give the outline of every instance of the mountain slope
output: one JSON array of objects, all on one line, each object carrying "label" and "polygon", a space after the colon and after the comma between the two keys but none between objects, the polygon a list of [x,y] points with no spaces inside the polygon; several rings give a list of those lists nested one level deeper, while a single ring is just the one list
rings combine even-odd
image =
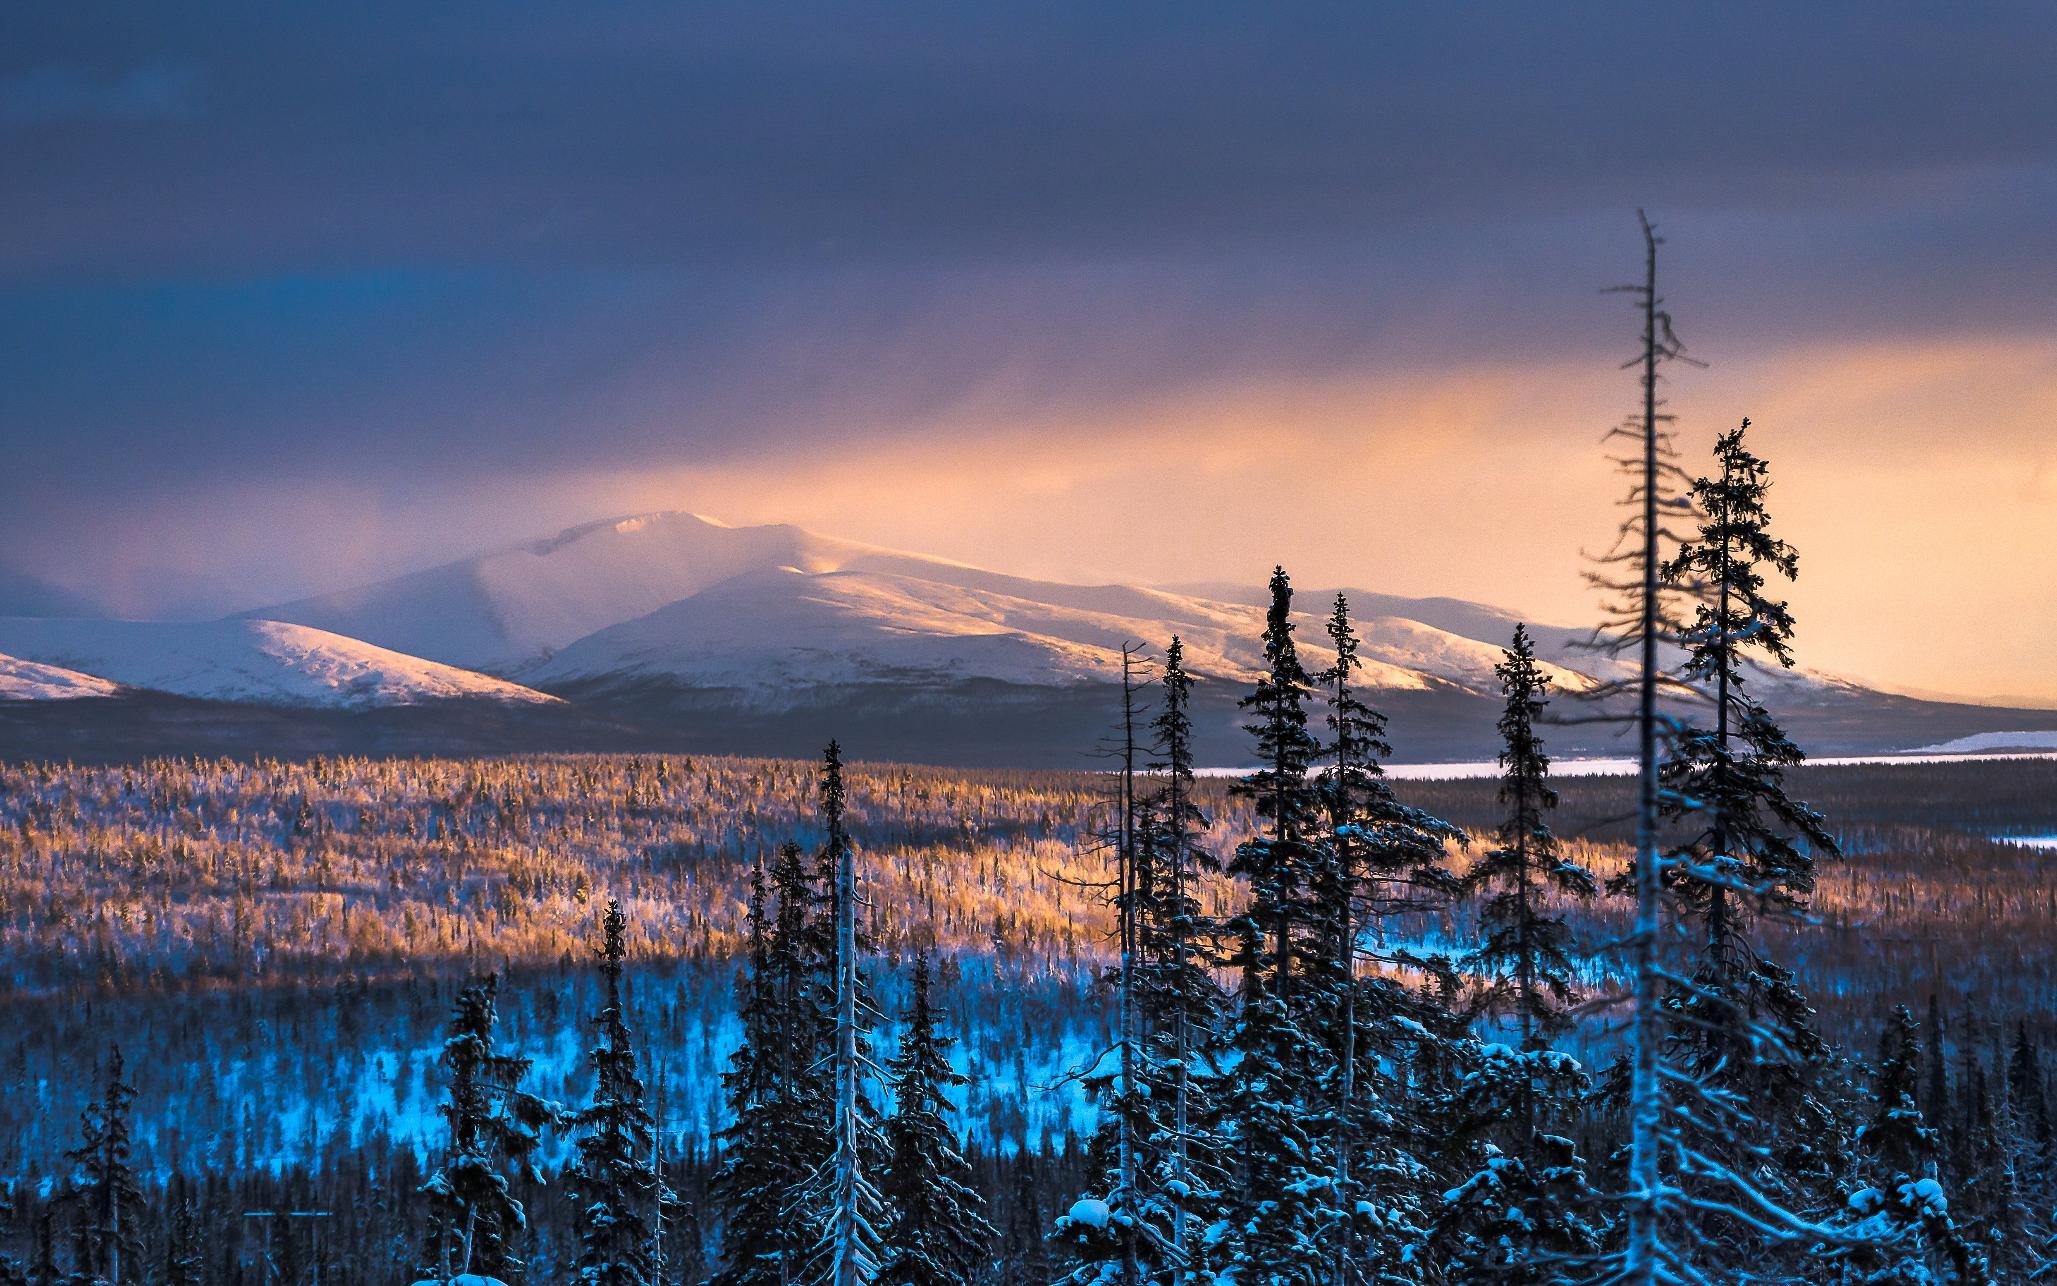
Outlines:
[{"label": "mountain slope", "polygon": [[41,701],[113,696],[119,691],[119,685],[92,675],[7,655],[0,655],[0,701]]},{"label": "mountain slope", "polygon": [[[592,634],[516,675],[534,685],[661,678],[692,687],[761,689],[857,683],[940,684],[975,679],[1026,685],[1063,686],[1113,681],[1119,674],[1121,644],[1134,641],[1153,655],[1174,632],[1184,640],[1190,671],[1219,679],[1245,680],[1261,665],[1260,613],[1240,605],[1119,587],[1076,591],[1009,578],[956,575],[943,578],[879,571],[806,572],[788,568],[740,576],[642,617]],[[1499,656],[1496,648],[1398,617],[1366,620],[1363,682],[1385,691],[1423,691],[1442,684],[1482,691]],[[1311,662],[1323,658],[1321,620],[1308,614],[1299,620]],[[1560,681],[1576,686],[1579,677],[1559,670]]]},{"label": "mountain slope", "polygon": [[591,633],[641,616],[739,575],[790,566],[810,571],[838,570],[868,547],[821,537],[787,525],[734,528],[682,512],[612,519],[572,528],[550,538],[491,552],[387,581],[250,612],[247,617],[282,620],[320,628],[453,665],[504,673],[535,662]]},{"label": "mountain slope", "polygon": [[[830,733],[877,755],[956,763],[1077,763],[1105,732],[1124,641],[1155,655],[1176,633],[1201,684],[1193,707],[1200,754],[1216,763],[1236,762],[1249,748],[1236,702],[1261,664],[1262,583],[1169,588],[1052,583],[816,534],[790,525],[735,527],[688,513],[669,511],[608,520],[377,584],[266,609],[255,615],[289,620],[450,665],[485,670],[568,699],[573,713],[606,723],[634,743],[771,754],[810,753]],[[1416,599],[1350,590],[1367,688],[1391,720],[1391,739],[1405,759],[1490,757],[1500,699],[1493,669],[1518,617],[1494,607],[1447,598]],[[1804,744],[1822,753],[1878,752],[1999,729],[2057,726],[2057,717],[1893,698],[1813,671],[1769,671],[1754,685]],[[1574,647],[1584,631],[1528,622],[1560,695],[1616,673],[1616,663]],[[1310,670],[1328,661],[1323,626],[1334,592],[1301,588],[1298,638]],[[1552,730],[1555,753],[1619,753],[1612,727],[1585,722]]]},{"label": "mountain slope", "polygon": [[169,623],[0,617],[0,653],[133,688],[207,700],[298,707],[360,709],[466,699],[531,704],[554,700],[517,685],[296,624],[251,620]]},{"label": "mountain slope", "polygon": [[[539,683],[661,676],[684,684],[758,688],[787,683],[919,682],[969,678],[1061,685],[1113,678],[1125,639],[1155,650],[1178,632],[1197,673],[1243,677],[1260,665],[1260,612],[1250,601],[1121,585],[1084,586],[1042,581],[819,535],[788,525],[732,527],[689,513],[670,511],[586,524],[552,537],[365,587],[267,608],[253,615],[311,625],[419,656]],[[1391,609],[1359,614],[1369,683],[1386,690],[1419,690],[1441,683],[1486,692],[1503,637],[1474,638]],[[1309,596],[1301,634],[1309,654],[1320,654],[1322,598]],[[1556,676],[1568,686],[1581,682],[1567,667]],[[1401,608],[1407,600],[1384,599],[1380,609]]]}]

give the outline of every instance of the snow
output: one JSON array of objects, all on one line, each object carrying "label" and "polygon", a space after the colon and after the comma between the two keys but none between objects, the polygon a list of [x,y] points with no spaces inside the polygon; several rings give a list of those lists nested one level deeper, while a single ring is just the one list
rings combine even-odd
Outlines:
[{"label": "snow", "polygon": [[1995,835],[1994,840],[2001,843],[2030,848],[2057,850],[2057,835],[2029,836],[2007,835]]},{"label": "snow", "polygon": [[[1160,649],[1175,632],[1187,644],[1189,669],[1202,676],[1244,680],[1259,667],[1262,584],[1193,586],[1175,590],[1116,584],[1085,585],[1027,578],[815,533],[790,524],[735,526],[701,514],[670,510],[612,518],[383,582],[262,609],[248,616],[316,627],[426,659],[534,683],[651,678],[770,695],[786,687],[854,682],[931,683],[965,679],[1062,686],[1113,678],[1124,640]],[[1517,618],[1478,604],[1350,591],[1369,689],[1428,692],[1450,687],[1497,697],[1494,669]],[[1580,629],[1532,625],[1544,668],[1560,693],[1623,674],[1622,662],[1579,649]],[[1758,691],[1779,701],[1859,689],[1830,675],[1775,667],[1755,673]],[[1323,623],[1334,593],[1302,587],[1299,641],[1313,669],[1322,664]]]},{"label": "snow", "polygon": [[119,684],[75,670],[0,654],[0,700],[15,701],[63,700],[110,696],[119,691]]},{"label": "snow", "polygon": [[2022,731],[2000,731],[1975,734],[1932,745],[1916,748],[1908,753],[1915,754],[1958,755],[1982,752],[2032,750],[2057,752],[2057,729]]},{"label": "snow", "polygon": [[515,703],[537,703],[555,700],[524,687],[308,627],[262,620],[173,623],[0,617],[0,652],[47,666],[62,667],[90,680],[196,698],[287,706],[356,709],[469,698]]},{"label": "snow", "polygon": [[1112,1217],[1111,1208],[1106,1201],[1091,1197],[1082,1197],[1071,1206],[1065,1218],[1074,1225],[1103,1229],[1107,1227]]},{"label": "snow", "polygon": [[[736,527],[690,512],[633,515],[569,529],[553,537],[358,589],[265,609],[256,615],[315,626],[439,661],[538,682],[621,676],[670,678],[689,684],[768,689],[797,682],[902,681],[973,678],[1056,686],[1111,677],[1127,639],[1159,647],[1177,632],[1187,644],[1189,669],[1204,675],[1247,677],[1259,667],[1261,611],[1248,603],[1125,585],[1078,585],[1013,576],[947,560],[823,536],[789,525]],[[1360,620],[1366,683],[1389,690],[1427,690],[1443,683],[1491,692],[1502,639],[1476,639],[1397,615],[1369,612]],[[1327,598],[1306,594],[1301,625],[1303,648],[1318,659]],[[1552,670],[1566,688],[1585,682],[1569,670]]]},{"label": "snow", "polygon": [[1900,1190],[1903,1199],[1911,1206],[1919,1206],[1939,1215],[1947,1212],[1947,1200],[1939,1182],[1933,1178],[1923,1178],[1901,1185]]}]

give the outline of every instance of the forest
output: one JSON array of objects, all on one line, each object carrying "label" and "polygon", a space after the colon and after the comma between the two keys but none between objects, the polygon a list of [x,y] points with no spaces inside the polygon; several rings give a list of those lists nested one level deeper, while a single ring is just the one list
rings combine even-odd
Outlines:
[{"label": "forest", "polygon": [[[1390,1283],[2034,1282],[2057,1258],[2057,1148],[2050,1113],[2057,884],[2038,840],[2057,834],[2057,759],[1812,767],[1756,693],[1794,660],[1797,625],[1779,590],[1799,561],[1771,527],[1769,470],[1740,421],[1697,468],[1677,458],[1657,407],[1658,366],[1680,355],[1655,291],[1655,236],[1643,287],[1642,410],[1615,439],[1628,484],[1620,544],[1593,571],[1611,605],[1592,645],[1616,660],[1606,681],[1558,692],[1519,628],[1502,656],[1499,775],[1476,781],[1401,781],[1344,596],[1308,648],[1285,569],[1271,576],[1260,673],[1240,682],[1247,766],[1226,774],[1194,759],[1194,674],[1177,639],[1127,648],[1109,734],[1080,772],[975,771],[868,762],[831,738],[818,762],[652,755],[148,760],[100,767],[31,760],[0,766],[0,940],[10,1041],[0,1141],[0,1283],[591,1283],[595,1286],[1380,1286]],[[1636,748],[1633,776],[1557,777],[1552,729],[1599,723]]]}]

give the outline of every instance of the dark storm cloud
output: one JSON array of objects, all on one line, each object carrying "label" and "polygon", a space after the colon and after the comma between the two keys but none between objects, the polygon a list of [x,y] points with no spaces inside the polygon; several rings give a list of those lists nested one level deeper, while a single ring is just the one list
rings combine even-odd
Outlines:
[{"label": "dark storm cloud", "polygon": [[746,255],[807,264],[1009,254],[1118,254],[1371,233],[1385,221],[1618,210],[1660,189],[1674,200],[1759,209],[1890,199],[1920,173],[2049,163],[2057,116],[2047,83],[2057,21],[2048,8],[1869,4],[1805,6],[1320,6],[1293,8],[1026,6],[996,16],[988,6],[352,6],[233,9],[205,4],[48,14],[6,55],[18,80],[66,67],[116,83],[152,66],[198,68],[203,120],[55,122],[7,138],[7,158],[30,181],[9,186],[6,261],[15,272],[267,271],[376,262],[702,266]]},{"label": "dark storm cloud", "polygon": [[1769,344],[1864,333],[2047,326],[2056,249],[2057,10],[2046,5],[1114,6],[267,5],[201,4],[17,10],[0,62],[0,442],[12,459],[0,497],[17,528],[108,497],[241,478],[393,480],[664,464],[783,449],[884,431],[1003,388],[1015,401],[1090,409],[1198,379],[1257,378],[1613,349],[1595,290],[1632,264],[1633,208],[1657,208],[1676,235],[1699,334]]}]

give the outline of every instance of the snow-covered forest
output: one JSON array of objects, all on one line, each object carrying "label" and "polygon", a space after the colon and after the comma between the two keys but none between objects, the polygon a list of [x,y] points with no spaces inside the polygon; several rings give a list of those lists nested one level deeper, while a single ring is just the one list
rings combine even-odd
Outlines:
[{"label": "snow-covered forest", "polygon": [[[601,1123],[630,1122],[625,1175],[642,1177],[641,1280],[803,1280],[819,1266],[810,1226],[790,1214],[837,1107],[808,1051],[829,1038],[835,894],[823,858],[850,837],[866,1045],[859,1090],[875,1123],[880,1220],[865,1262],[874,1279],[893,1258],[890,1133],[912,1065],[933,1083],[921,1193],[957,1194],[926,1218],[960,1231],[959,1256],[898,1280],[1026,1282],[1237,1273],[1254,1238],[1288,1275],[1373,1281],[1594,1280],[1619,1271],[1624,1180],[1623,963],[1604,948],[1627,929],[1633,783],[1622,777],[1551,778],[1531,673],[1509,656],[1509,769],[1501,781],[1392,781],[1377,776],[1376,715],[1330,672],[1293,676],[1286,646],[1251,715],[1271,767],[1240,779],[1180,773],[1171,658],[1135,694],[1136,758],[1082,773],[963,772],[860,763],[842,771],[841,823],[823,816],[821,764],[649,757],[24,765],[5,770],[0,872],[14,1031],[0,1163],[14,1177],[9,1251],[20,1273],[177,1280],[389,1280],[446,1266],[422,1260],[451,1181],[456,1051],[489,1041],[501,1088],[476,1100],[522,1155],[474,1145],[522,1216],[477,1268],[538,1282],[570,1275],[593,1232],[583,1160]],[[2000,838],[2057,832],[2057,761],[1781,769],[1781,788],[1818,811],[1805,904],[1774,916],[1754,883],[1737,898],[1753,969],[1775,969],[1785,1006],[1750,1018],[1740,1076],[1776,1078],[1808,1126],[1723,1137],[1807,1235],[1732,1211],[1691,1232],[1704,1265],[1753,1263],[1794,1280],[1916,1280],[1908,1256],[1950,1274],[2022,1281],[2040,1265],[2049,1195],[2052,873],[2038,851]],[[1255,1051],[1246,1008],[1272,979],[1278,941],[1308,1012]],[[592,1022],[612,1012],[634,1068],[602,1083]],[[1354,922],[1352,967],[1320,952],[1323,906]],[[1269,869],[1281,797],[1298,822],[1296,874]],[[1680,898],[1674,946],[1691,960],[1704,918]],[[618,967],[600,953],[609,901],[621,906]],[[121,1183],[109,1188],[107,1131],[119,1121]],[[1272,1189],[1301,1203],[1276,1212],[1243,1203]],[[1301,1060],[1297,1085],[1249,1076]],[[1683,1050],[1701,1028],[1680,1019],[1665,1038]],[[639,1108],[594,1116],[604,1090]]]},{"label": "snow-covered forest", "polygon": [[[1348,597],[1309,606],[1278,568],[1240,703],[1247,767],[1222,775],[1195,757],[1195,677],[1177,637],[1123,648],[1119,692],[1090,772],[955,771],[866,762],[828,738],[819,762],[645,756],[20,763],[0,768],[0,941],[12,1038],[0,1115],[0,1283],[585,1282],[608,1286],[1383,1286],[1390,1283],[2034,1282],[2057,1264],[2057,1140],[2045,1054],[2057,1029],[2057,884],[2033,838],[2057,834],[2057,759],[1811,768],[1770,704],[1799,637],[1782,589],[1799,564],[1772,521],[1771,472],[1741,421],[1696,458],[1679,454],[1658,406],[1659,367],[1682,355],[1656,291],[1657,238],[1646,228],[1639,410],[1612,439],[1627,484],[1618,544],[1592,570],[1609,615],[1589,641],[1610,676],[1565,693],[1519,626],[1498,661],[1500,774],[1488,781],[1400,781]],[[1633,750],[1633,776],[1558,778],[1552,730],[1612,726]]]}]

